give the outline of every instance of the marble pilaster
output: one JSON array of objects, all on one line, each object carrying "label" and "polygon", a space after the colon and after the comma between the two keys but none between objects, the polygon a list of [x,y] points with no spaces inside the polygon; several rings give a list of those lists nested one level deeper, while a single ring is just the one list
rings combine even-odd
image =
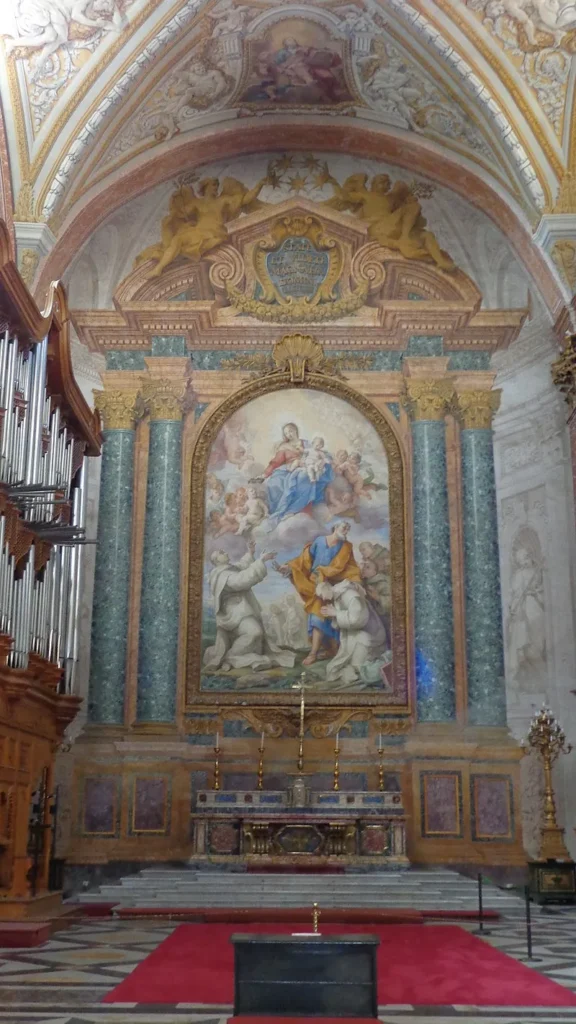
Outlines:
[{"label": "marble pilaster", "polygon": [[457,397],[457,408],[462,427],[460,436],[462,487],[462,520],[463,524],[468,710],[468,722],[475,725],[502,726],[506,725],[506,705],[497,514],[492,427],[492,416],[499,406],[500,395],[499,391],[471,390],[460,392]]},{"label": "marble pilaster", "polygon": [[152,378],[143,384],[144,400],[150,414],[150,430],[139,631],[137,717],[138,723],[169,723],[175,720],[177,679],[180,597],[180,528],[181,506],[182,408],[184,385],[170,379]]},{"label": "marble pilaster", "polygon": [[134,391],[98,391],[96,395],[96,405],[103,419],[103,443],[92,622],[91,655],[87,720],[96,724],[123,724],[125,691],[132,525],[135,422],[138,415],[138,394]]},{"label": "marble pilaster", "polygon": [[455,719],[454,639],[450,533],[446,459],[445,414],[447,405],[452,393],[452,385],[446,380],[407,379],[406,384],[406,398],[412,421],[413,463],[414,576],[417,712],[419,721],[434,722],[447,722]]}]

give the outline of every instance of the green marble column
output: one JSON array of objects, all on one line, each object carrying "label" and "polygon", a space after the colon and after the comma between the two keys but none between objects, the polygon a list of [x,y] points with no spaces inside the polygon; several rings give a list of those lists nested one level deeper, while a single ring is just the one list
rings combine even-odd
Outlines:
[{"label": "green marble column", "polygon": [[93,607],[88,709],[88,721],[97,724],[123,724],[124,714],[132,528],[135,423],[138,401],[137,392],[103,391],[96,394],[96,405],[103,419],[103,440]]},{"label": "green marble column", "polygon": [[472,390],[459,393],[457,400],[461,424],[462,508],[464,553],[468,716],[469,724],[491,726],[505,726],[506,718],[501,594],[492,430],[492,414],[498,408],[500,392]]},{"label": "green marble column", "polygon": [[180,603],[180,529],[181,507],[182,392],[171,380],[153,379],[143,387],[145,401],[150,413],[150,433],[139,629],[137,720],[141,723],[169,723],[175,721]]},{"label": "green marble column", "polygon": [[430,381],[408,379],[406,385],[408,404],[412,419],[413,468],[414,574],[414,610],[418,720],[425,722],[449,722],[455,719],[454,636],[451,560],[449,512],[446,464],[445,421],[446,404],[452,393],[452,387],[446,380]]}]

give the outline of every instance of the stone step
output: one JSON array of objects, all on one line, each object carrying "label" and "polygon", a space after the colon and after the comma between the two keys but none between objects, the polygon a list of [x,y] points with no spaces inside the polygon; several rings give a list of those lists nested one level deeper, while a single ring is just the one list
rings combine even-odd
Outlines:
[{"label": "stone step", "polygon": [[[409,870],[394,872],[324,875],[298,875],[213,871],[206,872],[191,868],[144,868],[139,874],[125,877],[114,884],[103,884],[97,892],[81,894],[77,900],[89,903],[114,902],[123,907],[238,908],[297,908],[317,902],[326,908],[373,908],[435,910],[477,910],[477,882],[445,869],[428,872]],[[518,895],[487,884],[484,892],[486,908],[513,914],[522,906]]]}]

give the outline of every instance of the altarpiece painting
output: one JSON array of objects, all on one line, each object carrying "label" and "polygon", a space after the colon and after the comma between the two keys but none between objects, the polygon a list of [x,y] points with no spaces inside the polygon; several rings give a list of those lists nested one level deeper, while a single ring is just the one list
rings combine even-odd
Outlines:
[{"label": "altarpiece painting", "polygon": [[[353,694],[355,703],[406,705],[404,559],[402,469],[392,430],[382,415],[379,430],[359,407],[337,394],[303,386],[267,391],[235,407],[200,446],[205,458],[203,494],[197,494],[200,534],[193,530],[192,566],[201,564],[201,613],[194,632],[199,641],[198,680],[193,697],[236,703],[250,693],[258,703],[281,700],[306,671],[308,694],[328,703]],[[191,591],[192,616],[200,611]]]}]

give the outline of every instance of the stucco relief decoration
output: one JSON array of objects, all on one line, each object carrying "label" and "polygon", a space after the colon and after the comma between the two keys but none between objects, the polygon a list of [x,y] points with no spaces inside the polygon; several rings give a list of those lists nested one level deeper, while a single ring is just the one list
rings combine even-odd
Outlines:
[{"label": "stucco relief decoration", "polygon": [[515,679],[523,689],[537,692],[541,690],[546,662],[546,633],[544,575],[544,561],[538,536],[535,530],[529,527],[523,527],[518,532],[514,541],[511,554],[511,575],[509,601],[507,612],[506,627],[510,669]]},{"label": "stucco relief decoration", "polygon": [[194,128],[208,112],[226,111],[241,116],[265,111],[303,113],[310,110],[354,116],[366,107],[382,122],[435,137],[448,138],[494,164],[493,146],[464,108],[412,56],[393,41],[383,17],[349,6],[308,7],[305,18],[296,6],[292,15],[282,8],[264,12],[256,5],[235,4],[221,0],[206,11],[185,58],[161,81],[108,146],[101,166],[113,166],[127,154],[148,145],[158,145]]},{"label": "stucco relief decoration", "polygon": [[26,86],[33,130],[37,133],[62,93],[91,56],[102,44],[112,38],[118,38],[128,26],[127,11],[137,0],[18,0],[12,8],[9,3],[0,18],[0,28],[7,54],[16,64],[23,77]]},{"label": "stucco relief decoration", "polygon": [[568,0],[564,3],[547,0],[466,0],[468,7],[476,13],[490,33],[498,39],[511,59],[535,93],[544,112],[558,134],[562,131],[565,100],[571,65],[572,54],[576,51],[576,0]]},{"label": "stucco relief decoration", "polygon": [[[370,306],[375,307],[386,279],[386,264],[393,260],[419,260],[452,277],[458,273],[454,263],[427,225],[419,198],[430,197],[434,188],[424,183],[391,182],[389,175],[352,174],[340,184],[326,164],[311,156],[281,157],[269,161],[266,175],[249,188],[235,178],[182,179],[171,197],[167,216],[162,221],[161,240],[143,251],[135,260],[144,280],[160,276],[188,261],[208,265],[210,285],[218,298],[221,314],[230,306],[232,313],[275,322],[312,322],[342,319]],[[286,183],[294,198],[278,202],[264,202],[259,198],[264,189],[269,196]],[[332,196],[314,203],[308,196],[320,192]]]}]

